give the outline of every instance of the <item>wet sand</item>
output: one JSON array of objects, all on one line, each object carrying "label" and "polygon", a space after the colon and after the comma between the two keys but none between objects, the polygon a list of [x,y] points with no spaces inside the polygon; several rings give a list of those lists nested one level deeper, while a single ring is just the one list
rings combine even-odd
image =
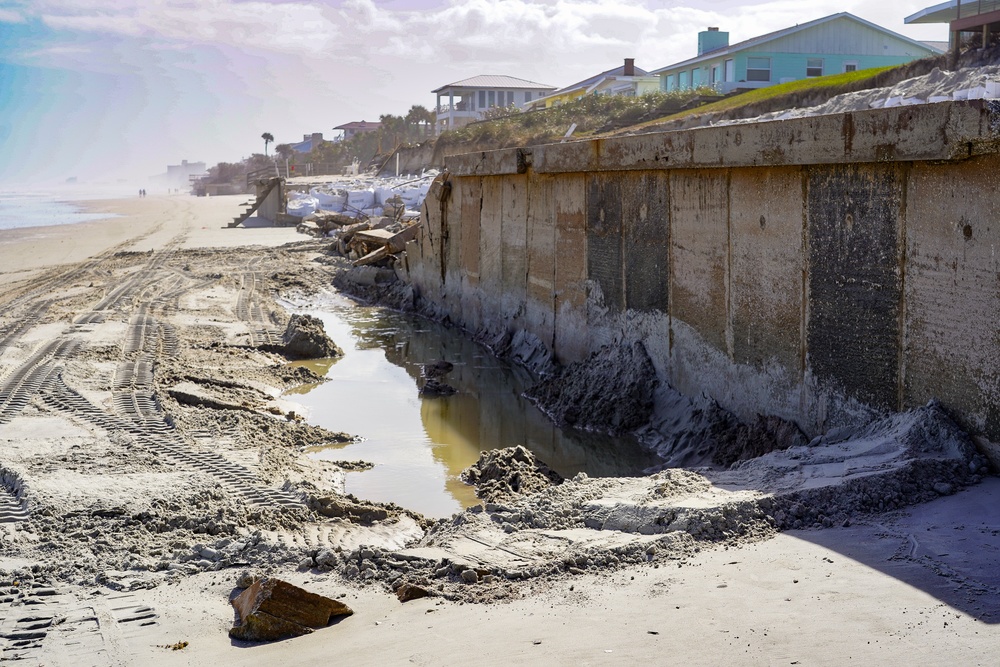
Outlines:
[{"label": "wet sand", "polygon": [[[922,505],[855,519],[849,526],[791,531],[712,543],[684,542],[686,548],[640,562],[539,576],[508,584],[501,602],[470,604],[476,585],[448,584],[453,595],[399,603],[380,579],[364,581],[334,571],[299,570],[297,559],[324,545],[342,544],[346,552],[363,544],[397,551],[421,533],[405,516],[373,526],[350,525],[312,516],[250,511],[226,476],[229,465],[244,466],[260,479],[260,503],[279,502],[283,483],[335,493],[337,470],[310,467],[288,442],[328,437],[325,432],[261,416],[295,409],[275,392],[303,380],[283,375],[277,360],[254,344],[279,329],[264,285],[287,290],[298,282],[320,284],[329,276],[277,246],[304,240],[292,228],[222,229],[246,197],[151,197],[92,205],[122,217],[76,225],[0,232],[0,298],[9,315],[1,323],[8,332],[19,316],[56,300],[0,352],[0,379],[7,379],[49,341],[78,339],[86,351],[66,356],[57,375],[75,394],[53,384],[0,424],[0,465],[19,474],[29,484],[32,516],[28,521],[0,524],[0,589],[27,589],[26,579],[38,582],[32,605],[0,607],[0,636],[9,642],[24,615],[62,617],[26,655],[27,664],[310,665],[332,660],[361,665],[537,664],[541,665],[666,664],[703,665],[992,664],[1000,632],[1000,480],[994,478]],[[356,614],[314,634],[273,644],[248,646],[232,642],[226,633],[234,618],[228,599],[241,568],[238,561],[347,602]],[[120,370],[140,361],[131,348],[155,356],[156,388],[176,425],[177,443],[148,442],[142,430],[133,439],[116,433],[111,415],[131,415],[117,403]],[[623,531],[572,528],[536,531],[521,544],[526,553],[575,542],[598,554],[609,545],[653,537]],[[261,542],[232,559],[209,562],[204,547],[257,534]],[[131,335],[138,323],[148,330],[143,304],[162,327],[154,350]],[[186,466],[187,448],[221,456],[207,474]],[[92,258],[102,258],[40,294],[32,292],[41,282]],[[68,411],[60,404],[82,396],[94,409]],[[469,538],[494,537],[484,526],[470,521]],[[115,302],[116,288],[132,279],[135,287]],[[192,396],[217,408],[191,406]],[[182,342],[172,346],[166,323]],[[155,253],[173,249],[160,265]],[[138,515],[146,527],[128,523]]]}]

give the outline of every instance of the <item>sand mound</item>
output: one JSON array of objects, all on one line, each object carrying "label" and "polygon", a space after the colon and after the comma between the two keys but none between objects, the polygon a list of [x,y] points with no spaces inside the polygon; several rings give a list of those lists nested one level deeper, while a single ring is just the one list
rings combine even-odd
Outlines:
[{"label": "sand mound", "polygon": [[522,495],[529,495],[554,485],[562,483],[562,476],[537,459],[531,452],[522,446],[482,452],[477,463],[463,471],[462,476],[463,481],[476,487],[477,496],[489,502],[508,502]]}]

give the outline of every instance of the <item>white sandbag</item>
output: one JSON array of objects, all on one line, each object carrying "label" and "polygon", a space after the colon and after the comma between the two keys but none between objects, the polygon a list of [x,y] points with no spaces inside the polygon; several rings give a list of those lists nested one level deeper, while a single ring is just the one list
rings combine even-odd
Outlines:
[{"label": "white sandbag", "polygon": [[304,217],[315,212],[318,204],[316,198],[308,196],[294,198],[289,200],[285,211],[290,215],[298,217]]},{"label": "white sandbag", "polygon": [[346,206],[350,209],[364,209],[373,207],[375,204],[375,192],[371,189],[365,189],[363,190],[351,190],[347,192],[347,199]]},{"label": "white sandbag", "polygon": [[326,210],[335,211],[339,212],[343,210],[347,200],[346,192],[333,192],[317,187],[313,187],[310,192],[313,197],[317,199],[319,208]]},{"label": "white sandbag", "polygon": [[396,194],[396,191],[390,187],[375,187],[375,205],[384,206],[386,202]]}]

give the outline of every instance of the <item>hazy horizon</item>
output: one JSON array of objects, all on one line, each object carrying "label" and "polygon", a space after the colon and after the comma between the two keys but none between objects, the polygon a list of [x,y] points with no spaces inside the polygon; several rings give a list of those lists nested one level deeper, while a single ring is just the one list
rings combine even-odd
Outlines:
[{"label": "hazy horizon", "polygon": [[0,186],[39,182],[56,186],[75,176],[79,183],[138,184],[184,160],[212,165],[263,152],[262,132],[270,132],[278,143],[293,143],[316,131],[331,139],[334,126],[351,121],[377,121],[380,114],[403,115],[414,104],[434,108],[434,88],[479,74],[504,74],[560,87],[614,67],[629,57],[649,71],[696,55],[697,33],[712,25],[729,32],[732,43],[844,10],[917,40],[947,40],[947,25],[905,26],[903,18],[933,3],[922,0],[874,4],[857,0],[819,0],[804,9],[801,2],[720,0],[699,5],[686,0],[384,0],[239,2],[234,0],[164,0],[153,4],[134,0],[0,0]]}]

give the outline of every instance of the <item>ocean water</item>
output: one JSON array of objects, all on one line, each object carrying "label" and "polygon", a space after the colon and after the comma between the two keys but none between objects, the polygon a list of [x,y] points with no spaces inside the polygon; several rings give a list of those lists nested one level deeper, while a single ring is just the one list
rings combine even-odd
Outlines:
[{"label": "ocean water", "polygon": [[91,200],[136,197],[137,193],[120,187],[80,188],[44,189],[8,189],[0,188],[0,230],[53,225],[71,224],[114,216],[107,214],[98,214],[86,212],[81,202]]}]

